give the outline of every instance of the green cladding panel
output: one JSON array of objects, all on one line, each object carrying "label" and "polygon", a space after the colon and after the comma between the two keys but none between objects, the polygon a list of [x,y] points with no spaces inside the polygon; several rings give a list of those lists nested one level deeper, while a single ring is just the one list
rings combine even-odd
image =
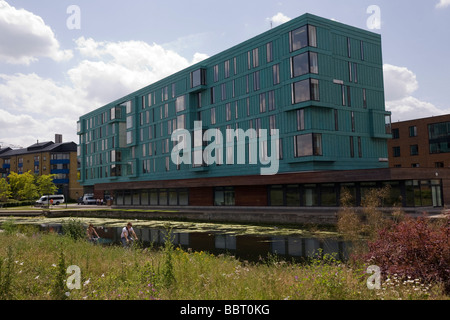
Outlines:
[{"label": "green cladding panel", "polygon": [[[203,132],[209,129],[218,129],[226,140],[227,130],[278,129],[280,141],[276,146],[280,153],[278,173],[312,170],[331,170],[381,168],[387,167],[387,140],[390,136],[389,127],[389,112],[385,111],[381,41],[380,35],[308,14],[292,20],[157,82],[110,103],[81,117],[78,125],[80,170],[80,182],[86,186],[99,183],[179,179],[260,174],[264,164],[258,161],[258,153],[252,155],[249,140],[244,144],[245,163],[237,163],[239,150],[234,146],[234,156],[229,156],[226,147],[222,148],[223,163],[205,165],[175,164],[170,156],[174,146],[171,136],[175,129],[187,129],[194,141],[194,121],[201,121]],[[196,149],[201,156],[213,140],[196,145],[191,141],[192,163]],[[267,146],[268,155],[272,152],[269,134]],[[258,150],[265,148],[257,135]],[[256,164],[250,161],[256,157]],[[233,158],[234,164],[227,163]]]}]

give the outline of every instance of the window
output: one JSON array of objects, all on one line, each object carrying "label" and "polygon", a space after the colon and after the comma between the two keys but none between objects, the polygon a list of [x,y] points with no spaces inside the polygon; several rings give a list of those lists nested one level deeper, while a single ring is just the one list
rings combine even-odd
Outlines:
[{"label": "window", "polygon": [[273,73],[273,85],[276,85],[280,83],[280,77],[279,64],[275,64],[277,65],[273,65],[272,69]]},{"label": "window", "polygon": [[260,93],[260,113],[262,113],[266,112],[266,93],[262,93],[261,95]]},{"label": "window", "polygon": [[435,168],[443,168],[444,167],[444,163],[442,162],[435,162]]},{"label": "window", "polygon": [[415,156],[419,154],[418,149],[418,145],[411,145],[410,148],[410,154],[411,156]]},{"label": "window", "polygon": [[310,156],[322,156],[322,138],[321,134],[307,134],[305,135],[300,135],[294,136],[294,155],[297,159],[299,157]]},{"label": "window", "polygon": [[[128,101],[122,104],[123,105],[126,107],[126,113],[128,114],[132,112],[132,106],[131,101]],[[92,123],[91,126],[92,128]]]},{"label": "window", "polygon": [[199,69],[192,72],[191,73],[191,88],[194,88],[201,85],[206,85],[206,70],[204,69]]},{"label": "window", "polygon": [[350,136],[350,157],[353,158],[354,158],[354,140],[353,136]]},{"label": "window", "polygon": [[186,126],[185,116],[184,114],[182,115],[177,116],[177,120],[176,124],[178,129],[184,129]]},{"label": "window", "polygon": [[319,89],[319,80],[315,79],[311,79],[311,100],[318,101],[320,100]]},{"label": "window", "polygon": [[168,171],[170,170],[170,157],[165,157],[165,170]]},{"label": "window", "polygon": [[313,26],[304,25],[306,26],[301,27],[290,32],[290,51],[292,52],[308,46],[316,47],[317,45],[316,28]]},{"label": "window", "polygon": [[211,95],[211,104],[214,104],[216,102],[215,91],[215,87],[211,87],[210,91]]},{"label": "window", "polygon": [[269,118],[269,123],[270,135],[274,134],[273,133],[273,130],[277,129],[276,128],[276,117],[275,115],[271,115]]},{"label": "window", "polygon": [[365,61],[363,60],[365,60],[364,51],[364,42],[362,41],[360,41],[360,46],[361,60]]},{"label": "window", "polygon": [[126,140],[128,145],[129,144],[133,143],[133,141],[132,132],[128,131],[126,135]]},{"label": "window", "polygon": [[221,99],[222,101],[227,99],[226,86],[226,84],[224,83],[222,84],[221,85]]},{"label": "window", "polygon": [[225,78],[229,78],[230,74],[230,60],[226,60],[224,63],[224,68]]},{"label": "window", "polygon": [[309,46],[313,47],[317,47],[317,34],[316,27],[311,25],[308,26],[309,45]]},{"label": "window", "polygon": [[255,68],[259,66],[259,50],[260,49],[256,48],[252,50],[253,64],[253,68]]},{"label": "window", "polygon": [[217,82],[219,79],[219,67],[218,65],[214,65],[213,70],[214,68],[214,82]]},{"label": "window", "polygon": [[395,157],[399,157],[401,156],[400,152],[400,148],[398,145],[397,147],[393,147],[393,156]]},{"label": "window", "polygon": [[392,133],[391,116],[392,115],[385,115],[385,132],[386,134],[390,134]]},{"label": "window", "polygon": [[228,103],[226,105],[226,121],[230,121],[231,119],[231,105],[232,104]]},{"label": "window", "polygon": [[168,86],[166,86],[162,88],[161,93],[161,100],[164,101],[168,100],[169,99],[168,90]]},{"label": "window", "polygon": [[351,58],[351,40],[348,36],[347,38],[347,45],[348,57]]},{"label": "window", "polygon": [[415,126],[410,126],[409,129],[409,136],[412,137],[416,137],[417,135],[417,127]]},{"label": "window", "polygon": [[397,128],[393,129],[392,130],[393,139],[397,139],[401,138],[399,136],[399,129]]},{"label": "window", "polygon": [[339,131],[339,119],[338,114],[339,112],[336,108],[334,111],[335,130],[335,131]]},{"label": "window", "polygon": [[363,92],[363,108],[367,108],[367,101],[366,90],[364,87]]},{"label": "window", "polygon": [[266,62],[268,63],[273,61],[273,44],[274,43],[270,42],[266,44]]},{"label": "window", "polygon": [[352,132],[355,132],[355,117],[354,112],[351,112],[351,122]]},{"label": "window", "polygon": [[234,187],[216,187],[214,190],[214,205],[217,206],[231,206],[235,205],[235,194]]},{"label": "window", "polygon": [[311,100],[318,101],[320,100],[319,93],[319,83],[317,79],[306,79],[293,84],[292,92],[293,104]]},{"label": "window", "polygon": [[428,125],[430,150],[430,153],[434,154],[445,153],[450,153],[450,122],[443,122],[441,123],[436,123]]},{"label": "window", "polygon": [[128,116],[126,120],[126,128],[129,129],[133,127],[133,118],[132,116]]},{"label": "window", "polygon": [[260,73],[261,72],[257,71],[255,72],[254,72],[253,76],[254,84],[253,82],[254,86],[254,91],[258,91],[260,88]]},{"label": "window", "polygon": [[305,129],[305,124],[304,109],[301,109],[297,110],[297,130],[300,131],[306,130]]},{"label": "window", "polygon": [[341,92],[342,102],[342,106],[345,106],[346,104],[346,87],[345,85],[341,85]]},{"label": "window", "polygon": [[268,107],[269,111],[272,111],[276,109],[275,102],[275,92],[273,90],[268,92]]},{"label": "window", "polygon": [[313,52],[306,52],[293,57],[292,56],[291,63],[291,71],[292,77],[297,77],[308,73],[312,73],[317,74],[318,72],[318,62],[317,53]]},{"label": "window", "polygon": [[215,124],[216,122],[216,114],[215,110],[216,112],[215,108],[211,108],[210,112],[211,114],[211,124]]},{"label": "window", "polygon": [[177,113],[185,110],[186,108],[186,100],[184,95],[179,97],[176,100],[176,111]]},{"label": "window", "polygon": [[359,158],[362,158],[362,138],[360,137],[358,137],[358,154]]}]

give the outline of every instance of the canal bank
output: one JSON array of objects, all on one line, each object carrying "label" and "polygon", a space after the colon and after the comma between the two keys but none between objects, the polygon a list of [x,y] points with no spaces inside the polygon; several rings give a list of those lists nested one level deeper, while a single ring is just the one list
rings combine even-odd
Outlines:
[{"label": "canal bank", "polygon": [[[72,205],[68,207],[54,207],[50,209],[46,209],[0,210],[0,216],[30,216],[61,217],[84,217],[99,218],[130,219],[166,219],[190,221],[225,222],[247,223],[294,224],[333,225],[337,223],[340,208],[334,207],[325,208],[321,207],[298,208],[274,207],[193,207],[170,207],[165,208],[157,207],[141,207],[137,208],[129,207],[118,207],[88,206],[90,207]],[[415,217],[421,216],[425,213],[432,218],[437,218],[442,217],[450,212],[441,208],[431,208],[402,208],[403,212],[408,215]],[[389,208],[383,208],[381,210],[388,216],[392,214],[397,209]],[[362,208],[355,208],[356,211],[362,213]]]}]

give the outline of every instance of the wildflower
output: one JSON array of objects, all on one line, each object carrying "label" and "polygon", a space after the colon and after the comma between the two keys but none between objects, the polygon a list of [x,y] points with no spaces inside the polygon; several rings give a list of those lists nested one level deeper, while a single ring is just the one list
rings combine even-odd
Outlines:
[{"label": "wildflower", "polygon": [[37,280],[39,277],[39,275],[38,275],[33,279]]},{"label": "wildflower", "polygon": [[85,286],[89,284],[90,282],[90,277],[88,280],[84,282],[83,286]]}]

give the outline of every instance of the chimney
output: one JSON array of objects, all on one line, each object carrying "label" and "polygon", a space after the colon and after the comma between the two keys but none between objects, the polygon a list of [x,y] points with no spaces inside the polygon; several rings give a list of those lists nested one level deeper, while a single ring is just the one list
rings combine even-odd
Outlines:
[{"label": "chimney", "polygon": [[55,134],[55,143],[62,143],[62,135],[60,134]]}]

